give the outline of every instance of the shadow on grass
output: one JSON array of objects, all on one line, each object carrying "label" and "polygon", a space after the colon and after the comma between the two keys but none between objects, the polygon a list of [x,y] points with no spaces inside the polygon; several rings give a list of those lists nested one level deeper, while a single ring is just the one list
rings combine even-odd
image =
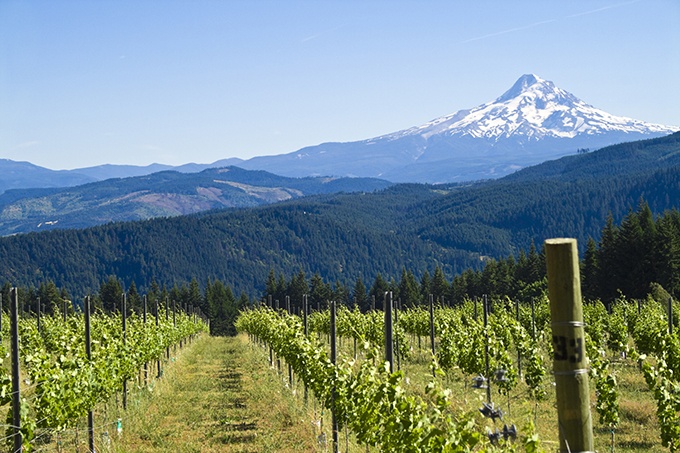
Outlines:
[{"label": "shadow on grass", "polygon": [[[221,389],[225,391],[228,396],[224,406],[227,409],[240,411],[246,409],[247,398],[242,396],[236,396],[243,392],[242,374],[232,367],[227,365],[224,370],[219,373],[218,377]],[[255,442],[258,427],[256,422],[229,422],[221,424],[224,430],[217,439],[221,444],[247,444]]]},{"label": "shadow on grass", "polygon": [[257,429],[257,423],[253,422],[248,423],[244,422],[240,422],[242,423],[227,423],[223,426],[229,431],[246,431],[253,430]]}]

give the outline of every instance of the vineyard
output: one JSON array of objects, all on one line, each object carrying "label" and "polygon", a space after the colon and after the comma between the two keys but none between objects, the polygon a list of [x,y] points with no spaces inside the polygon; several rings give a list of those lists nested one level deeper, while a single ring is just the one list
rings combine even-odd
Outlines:
[{"label": "vineyard", "polygon": [[[102,451],[109,442],[108,435],[122,429],[128,395],[131,391],[153,385],[153,379],[162,377],[164,364],[169,362],[178,348],[208,327],[197,315],[156,301],[152,316],[148,316],[146,302],[142,313],[128,313],[123,301],[115,313],[90,312],[88,297],[84,305],[85,311],[69,314],[66,309],[49,316],[39,314],[19,318],[15,290],[9,315],[2,313],[2,341],[0,357],[11,357],[11,363],[4,362],[0,370],[0,405],[8,411],[3,442],[10,451],[77,451],[81,442],[88,441],[88,451]],[[94,420],[95,409],[102,417]],[[84,429],[82,422],[86,417],[88,422]]]},{"label": "vineyard", "polygon": [[[350,431],[357,445],[388,452],[475,451],[489,449],[529,451],[556,451],[558,423],[554,403],[553,357],[586,354],[589,360],[589,379],[593,390],[592,404],[597,450],[641,451],[666,447],[671,451],[680,449],[680,399],[677,376],[680,363],[680,342],[672,327],[679,322],[671,304],[648,299],[643,301],[621,298],[607,307],[598,301],[584,305],[585,345],[570,345],[553,336],[547,297],[529,301],[470,299],[460,306],[395,309],[392,315],[394,334],[385,342],[389,294],[383,311],[362,312],[342,306],[306,313],[304,301],[279,309],[265,305],[242,313],[236,326],[269,354],[269,365],[279,370],[287,387],[298,381],[333,417],[328,432],[321,431],[319,436],[339,442],[338,433]],[[642,397],[655,407],[656,419],[649,425],[635,419],[634,411],[625,401]],[[341,343],[335,358],[331,346]],[[280,361],[289,364],[288,374]],[[637,432],[633,426],[646,424]],[[627,384],[618,384],[623,376]]]},{"label": "vineyard", "polygon": [[[307,294],[279,301],[270,296],[240,312],[234,327],[242,334],[231,342],[202,342],[202,349],[222,352],[192,359],[193,373],[202,368],[203,406],[197,404],[196,380],[183,389],[170,386],[170,399],[184,393],[184,409],[153,411],[173,418],[173,427],[190,411],[193,422],[176,430],[193,432],[192,445],[199,441],[200,451],[273,451],[394,452],[538,451],[680,451],[680,339],[677,334],[680,318],[675,301],[659,288],[645,299],[628,299],[622,295],[607,305],[597,300],[581,303],[575,240],[555,239],[547,243],[548,292],[524,300],[484,295],[451,305],[430,295],[427,303],[405,306],[388,291],[366,311],[330,300],[310,306]],[[154,386],[162,387],[164,370],[171,367],[180,350],[211,325],[193,306],[178,307],[167,298],[129,309],[126,292],[106,311],[93,309],[90,295],[79,306],[64,300],[62,308],[52,303],[50,315],[43,315],[39,298],[34,312],[21,313],[17,288],[11,288],[8,313],[0,309],[0,358],[5,359],[0,370],[0,406],[7,411],[3,442],[11,452],[32,451],[134,451],[154,436],[154,451],[176,450],[183,437],[160,440],[152,431],[135,430],[132,436],[121,435],[124,425],[138,423],[140,415],[127,417],[130,395],[155,397]],[[258,432],[269,436],[277,430],[264,428],[275,412],[284,414],[282,430],[301,422],[297,435],[282,436],[288,446],[284,448],[272,436],[253,444]],[[243,395],[255,395],[255,379],[244,374],[269,376],[265,403],[244,411],[253,402]],[[282,394],[294,408],[277,412],[272,402]],[[566,247],[571,251],[560,262],[555,251]]]}]

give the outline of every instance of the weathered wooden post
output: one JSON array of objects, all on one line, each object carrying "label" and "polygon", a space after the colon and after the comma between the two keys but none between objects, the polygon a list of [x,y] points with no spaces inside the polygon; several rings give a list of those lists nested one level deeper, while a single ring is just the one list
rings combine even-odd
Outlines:
[{"label": "weathered wooden post", "polygon": [[12,384],[12,411],[13,415],[12,420],[13,425],[14,447],[13,452],[22,453],[23,439],[21,429],[21,420],[20,375],[19,348],[19,335],[18,326],[19,310],[18,289],[13,286],[10,291],[10,309],[11,343]]},{"label": "weathered wooden post", "polygon": [[[331,362],[335,365],[337,361],[337,332],[336,315],[337,317],[336,308],[336,301],[330,301],[330,332],[331,354]],[[336,388],[333,384],[331,400],[331,415],[333,451],[334,453],[338,453],[339,448],[338,437],[338,423],[336,411]]]},{"label": "weathered wooden post", "polygon": [[[147,317],[147,295],[144,295],[143,302],[143,323],[146,329]],[[144,385],[148,385],[148,362],[144,362]]]},{"label": "weathered wooden post", "polygon": [[[124,291],[122,294],[122,305],[121,309],[122,313],[122,334],[123,346],[127,345],[126,344],[127,332],[126,334],[127,314],[127,295]],[[123,398],[122,396],[123,404],[123,409],[127,411],[127,379],[124,379],[123,382]]]},{"label": "weathered wooden post", "polygon": [[[84,302],[85,320],[85,344],[88,361],[92,361],[91,346],[91,297],[87,295]],[[90,409],[87,414],[88,424],[88,448],[89,453],[95,453],[94,432],[94,419],[93,410]]]},{"label": "weathered wooden post", "polygon": [[433,295],[429,293],[429,315],[430,331],[430,335],[431,351],[434,358],[436,356],[435,345],[435,336],[434,313],[434,304]]},{"label": "weathered wooden post", "polygon": [[[288,365],[289,387],[292,392],[293,388],[293,372],[291,363],[289,361]],[[289,316],[291,315],[291,309],[290,296],[286,295],[285,297],[286,305],[286,309]]]},{"label": "weathered wooden post", "polygon": [[[399,300],[398,298],[393,308],[394,310],[394,324],[393,329],[395,332],[398,327],[399,322],[400,298]],[[397,363],[397,370],[400,370],[401,359],[400,355],[399,344],[399,339],[398,335],[394,335],[393,331],[394,338],[395,352]]]},{"label": "weathered wooden post", "polygon": [[[308,295],[304,293],[302,306],[303,311],[303,316],[304,334],[307,339],[308,337],[308,309],[309,311],[308,302]],[[304,384],[304,401],[306,406],[308,400],[308,389],[306,381]]]},{"label": "weathered wooden post", "polygon": [[489,344],[488,323],[489,307],[490,305],[486,293],[483,296],[483,315],[484,328],[485,350],[485,372],[487,380],[486,395],[487,393],[487,403],[491,405],[491,381],[490,376],[489,353]]},{"label": "weathered wooden post", "polygon": [[[157,331],[158,331],[159,327],[159,299],[156,299],[155,304],[155,323]],[[161,357],[158,357],[157,362],[157,379],[161,378],[162,374],[161,363]]]},{"label": "weathered wooden post", "polygon": [[[517,353],[518,375],[519,379],[521,379],[522,373],[521,360],[522,358],[520,350],[518,350]],[[519,300],[516,300],[516,320],[519,325],[520,321],[520,307]]]},{"label": "weathered wooden post", "polygon": [[40,297],[37,297],[37,328],[39,333],[41,333],[41,302]]},{"label": "weathered wooden post", "polygon": [[[357,358],[357,339],[356,335],[352,335],[352,339],[354,340],[354,360],[358,359]],[[354,296],[354,305],[353,310],[356,311],[357,307],[357,298],[358,297]],[[1,324],[0,327],[2,327]]]},{"label": "weathered wooden post", "polygon": [[536,340],[536,335],[535,314],[535,302],[534,298],[531,298],[531,318],[532,316],[531,328],[532,340]]},{"label": "weathered wooden post", "polygon": [[[168,325],[169,321],[169,296],[166,296],[165,305],[165,310],[166,326]],[[169,363],[170,359],[170,354],[169,345],[166,349],[166,359]]]},{"label": "weathered wooden post", "polygon": [[384,318],[385,340],[385,360],[389,362],[390,373],[394,373],[394,352],[393,329],[393,318],[392,311],[393,313],[392,292],[385,292],[384,299]]},{"label": "weathered wooden post", "polygon": [[672,297],[669,297],[667,303],[668,326],[668,331],[669,335],[673,335],[673,312]]},{"label": "weathered wooden post", "polygon": [[560,448],[561,452],[594,452],[593,436],[588,377],[588,365],[585,346],[583,314],[581,294],[577,243],[575,239],[559,238],[545,240],[549,296],[553,336],[554,360],[553,368],[556,387]]}]

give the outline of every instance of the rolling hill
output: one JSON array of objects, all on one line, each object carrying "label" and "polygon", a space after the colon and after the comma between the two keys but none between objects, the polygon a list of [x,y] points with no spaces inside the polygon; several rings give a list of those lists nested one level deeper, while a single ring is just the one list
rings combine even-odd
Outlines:
[{"label": "rolling hill", "polygon": [[116,221],[142,220],[156,217],[167,217],[190,214],[207,210],[232,207],[251,207],[309,195],[340,192],[371,191],[388,187],[390,182],[368,178],[287,178],[260,171],[249,171],[234,167],[208,169],[198,173],[182,173],[174,171],[164,171],[142,176],[126,178],[115,178],[69,188],[9,190],[0,195],[0,235],[69,228],[83,228]]},{"label": "rolling hill", "polygon": [[[544,178],[535,173],[523,180],[517,175],[491,182],[459,185],[398,184],[376,192],[316,195],[248,209],[229,209],[191,215],[103,225],[87,229],[54,231],[0,238],[0,278],[13,284],[36,285],[48,279],[77,296],[96,290],[107,275],[117,275],[128,286],[133,280],[142,291],[154,280],[166,286],[191,280],[219,279],[237,290],[255,295],[262,290],[270,269],[290,275],[302,269],[308,275],[319,273],[324,279],[350,285],[359,277],[369,282],[379,273],[397,278],[404,267],[418,274],[439,266],[449,277],[470,267],[477,268],[490,257],[504,257],[530,247],[532,241],[539,246],[546,237],[575,236],[583,249],[589,235],[597,239],[609,213],[617,223],[644,198],[656,214],[678,206],[680,198],[680,166],[648,166],[635,173],[640,152],[634,152],[597,177],[577,177],[566,171],[562,179],[553,176],[568,165],[559,161],[543,169]],[[668,138],[639,144],[651,161],[680,153],[680,146]],[[610,149],[568,158],[569,165],[578,168],[577,158],[592,166],[590,171],[598,173],[598,153],[615,152]]]}]

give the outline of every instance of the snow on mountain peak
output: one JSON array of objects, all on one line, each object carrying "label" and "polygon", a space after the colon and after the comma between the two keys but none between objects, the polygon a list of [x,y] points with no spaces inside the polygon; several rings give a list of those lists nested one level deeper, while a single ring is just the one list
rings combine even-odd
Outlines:
[{"label": "snow on mountain peak", "polygon": [[[496,102],[502,102],[516,97],[527,91],[531,87],[537,84],[546,84],[545,80],[542,79],[534,74],[525,74],[518,79],[512,87],[496,100]],[[552,84],[551,82],[547,82],[547,83]]]},{"label": "snow on mountain peak", "polygon": [[497,141],[503,138],[518,137],[525,141],[537,141],[545,137],[562,138],[572,138],[581,134],[592,135],[614,132],[637,133],[647,134],[672,133],[676,128],[656,124],[652,124],[630,118],[615,116],[589,105],[570,93],[557,87],[553,82],[545,80],[534,74],[525,74],[520,77],[509,90],[492,102],[467,110],[462,110],[447,116],[437,118],[425,124],[382,137],[391,140],[410,135],[418,135],[426,139],[439,134],[450,136],[481,138]]}]

